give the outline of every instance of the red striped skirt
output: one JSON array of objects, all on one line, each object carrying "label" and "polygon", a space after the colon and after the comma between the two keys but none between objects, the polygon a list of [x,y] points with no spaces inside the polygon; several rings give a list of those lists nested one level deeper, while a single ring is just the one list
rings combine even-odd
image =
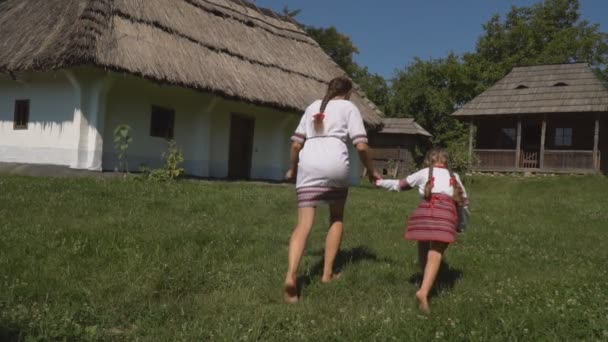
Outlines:
[{"label": "red striped skirt", "polygon": [[410,216],[408,221],[405,235],[405,239],[409,240],[424,241],[435,241],[447,243],[455,242],[456,228],[458,220],[457,212],[455,203],[451,197],[443,194],[433,194],[431,200],[423,200]]},{"label": "red striped skirt", "polygon": [[296,189],[298,204],[298,208],[311,207],[315,207],[322,204],[330,204],[345,201],[348,194],[348,188],[319,187],[304,187]]}]

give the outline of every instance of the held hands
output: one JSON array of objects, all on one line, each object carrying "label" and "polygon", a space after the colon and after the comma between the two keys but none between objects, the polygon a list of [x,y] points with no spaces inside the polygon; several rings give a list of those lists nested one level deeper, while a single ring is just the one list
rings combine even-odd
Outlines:
[{"label": "held hands", "polygon": [[377,172],[372,170],[373,171],[368,171],[368,176],[370,183],[376,186],[377,186],[377,182],[382,180],[382,179],[381,175]]},{"label": "held hands", "polygon": [[383,188],[390,191],[401,191],[400,187],[399,180],[379,180],[375,183],[376,187]]}]

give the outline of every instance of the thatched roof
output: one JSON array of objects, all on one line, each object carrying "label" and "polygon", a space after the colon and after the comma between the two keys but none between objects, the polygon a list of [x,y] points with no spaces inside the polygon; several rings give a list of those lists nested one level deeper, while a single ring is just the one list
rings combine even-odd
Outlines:
[{"label": "thatched roof", "polygon": [[596,76],[586,63],[575,63],[573,64],[545,65],[514,68],[508,75],[493,86],[456,111],[453,115],[462,116],[509,114],[553,113],[565,112],[569,113],[580,112],[608,112],[608,90]]},{"label": "thatched roof", "polygon": [[[211,92],[230,98],[301,112],[310,102],[323,96],[328,80],[345,74],[300,27],[268,10],[259,8],[244,0],[9,0],[0,5],[0,72],[43,71],[82,65],[90,65],[144,77],[153,81]],[[381,113],[360,91],[351,98],[359,108],[368,123],[374,125],[380,123]]]},{"label": "thatched roof", "polygon": [[411,118],[383,118],[382,121],[382,129],[377,133],[384,134],[399,134],[420,135],[429,137],[433,136]]}]

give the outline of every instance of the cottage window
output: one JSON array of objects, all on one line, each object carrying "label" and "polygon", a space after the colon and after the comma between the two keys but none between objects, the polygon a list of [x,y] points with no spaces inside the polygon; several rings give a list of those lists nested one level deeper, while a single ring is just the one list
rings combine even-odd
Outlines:
[{"label": "cottage window", "polygon": [[14,130],[23,130],[28,128],[29,116],[29,100],[15,100],[14,119]]},{"label": "cottage window", "polygon": [[556,128],[555,131],[555,145],[558,146],[572,146],[572,128]]},{"label": "cottage window", "polygon": [[168,139],[172,139],[174,135],[174,131],[175,111],[172,109],[165,108],[157,106],[152,106],[151,116],[150,135],[153,137],[160,137]]}]

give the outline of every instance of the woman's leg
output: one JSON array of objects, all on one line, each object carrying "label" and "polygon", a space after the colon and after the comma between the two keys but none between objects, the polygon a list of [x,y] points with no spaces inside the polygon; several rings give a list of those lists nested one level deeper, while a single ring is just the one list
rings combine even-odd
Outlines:
[{"label": "woman's leg", "polygon": [[448,244],[439,242],[431,241],[427,257],[427,260],[424,271],[423,280],[420,289],[416,292],[416,297],[419,303],[420,310],[426,313],[430,312],[428,301],[428,295],[435,281],[441,262],[442,256]]},{"label": "woman's leg", "polygon": [[315,207],[310,207],[308,208],[298,208],[298,222],[292,233],[289,244],[288,261],[288,269],[285,281],[285,301],[289,303],[294,303],[298,301],[297,284],[297,279],[296,277],[299,264],[304,251],[305,245],[314,222],[315,212]]},{"label": "woman's leg", "polygon": [[418,241],[418,262],[421,269],[424,272],[426,266],[428,254],[430,247],[430,242],[428,241]]},{"label": "woman's leg", "polygon": [[335,259],[340,247],[343,233],[343,220],[345,201],[341,201],[330,205],[330,226],[326,238],[324,262],[324,268],[322,278],[322,282],[326,283],[332,280],[334,276],[333,269]]}]

